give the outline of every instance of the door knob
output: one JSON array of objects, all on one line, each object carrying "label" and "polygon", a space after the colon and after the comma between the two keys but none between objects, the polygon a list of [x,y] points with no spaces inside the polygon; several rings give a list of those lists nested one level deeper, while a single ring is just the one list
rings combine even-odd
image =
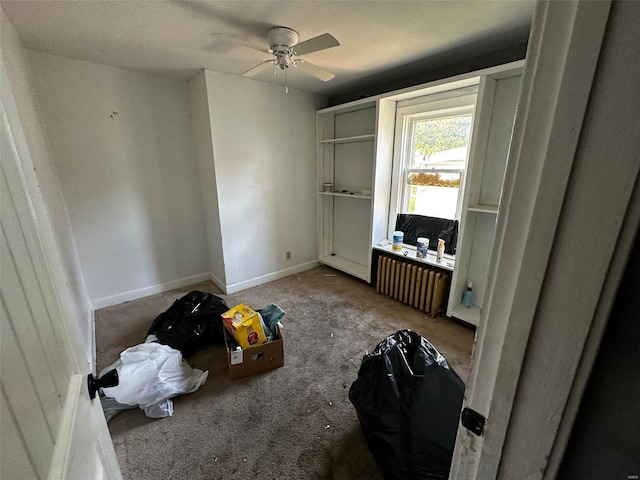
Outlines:
[{"label": "door knob", "polygon": [[87,379],[89,395],[92,400],[94,399],[99,388],[105,388],[117,386],[119,383],[119,379],[117,370],[113,369],[103,375],[99,378],[94,377],[92,374],[89,374]]}]

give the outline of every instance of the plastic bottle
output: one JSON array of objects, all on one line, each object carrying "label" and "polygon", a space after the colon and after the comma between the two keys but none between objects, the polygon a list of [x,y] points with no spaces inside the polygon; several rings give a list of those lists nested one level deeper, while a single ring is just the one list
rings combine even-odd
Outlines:
[{"label": "plastic bottle", "polygon": [[392,250],[395,251],[399,252],[402,250],[402,246],[404,239],[404,233],[401,231],[394,231],[393,233],[393,237]]},{"label": "plastic bottle", "polygon": [[473,298],[473,290],[472,292],[473,285],[472,281],[468,280],[466,288],[463,294],[462,302],[465,307],[470,308],[472,304]]},{"label": "plastic bottle", "polygon": [[436,259],[437,263],[442,263],[444,251],[445,249],[445,241],[442,239],[438,239],[438,242],[436,254]]},{"label": "plastic bottle", "polygon": [[418,237],[417,240],[417,258],[427,258],[428,254],[428,251],[429,239],[425,237]]}]

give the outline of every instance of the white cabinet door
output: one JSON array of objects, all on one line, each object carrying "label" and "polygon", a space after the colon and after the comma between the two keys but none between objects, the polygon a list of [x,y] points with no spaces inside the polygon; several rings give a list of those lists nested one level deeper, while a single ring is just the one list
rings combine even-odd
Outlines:
[{"label": "white cabinet door", "polygon": [[9,123],[7,112],[10,108],[12,120],[17,118],[11,94],[4,91],[0,108],[0,166],[0,222],[2,234],[0,240],[1,290],[0,300],[1,336],[1,406],[0,445],[2,452],[0,478],[97,479],[118,479],[122,478],[99,400],[90,400],[87,387],[88,361],[82,353],[74,329],[63,314],[59,298],[60,288],[68,288],[62,279],[53,277],[46,252],[54,246],[44,245],[34,207],[43,198],[30,194],[24,175],[31,175],[28,185],[35,185],[29,154],[19,122]]}]

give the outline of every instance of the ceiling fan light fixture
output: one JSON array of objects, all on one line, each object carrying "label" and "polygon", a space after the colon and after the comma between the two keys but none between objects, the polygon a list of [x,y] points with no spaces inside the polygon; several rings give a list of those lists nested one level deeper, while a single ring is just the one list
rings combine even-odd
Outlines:
[{"label": "ceiling fan light fixture", "polygon": [[292,58],[291,52],[278,52],[274,54],[274,64],[282,70],[284,70],[289,67],[294,65]]}]

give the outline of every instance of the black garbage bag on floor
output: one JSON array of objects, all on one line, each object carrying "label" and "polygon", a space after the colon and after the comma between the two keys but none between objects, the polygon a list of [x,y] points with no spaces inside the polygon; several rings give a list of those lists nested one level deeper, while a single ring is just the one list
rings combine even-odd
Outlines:
[{"label": "black garbage bag on floor", "polygon": [[229,308],[223,299],[212,294],[194,290],[174,302],[171,307],[156,318],[147,333],[147,337],[154,334],[159,343],[169,346],[181,352],[184,357],[188,357],[204,346],[215,344],[224,345],[224,332],[221,317]]},{"label": "black garbage bag on floor", "polygon": [[356,410],[367,443],[377,463],[386,479],[448,479],[465,387],[460,378],[430,342],[415,332],[408,330],[400,330],[379,343],[372,353],[364,356],[357,378],[350,388],[349,398]]}]

